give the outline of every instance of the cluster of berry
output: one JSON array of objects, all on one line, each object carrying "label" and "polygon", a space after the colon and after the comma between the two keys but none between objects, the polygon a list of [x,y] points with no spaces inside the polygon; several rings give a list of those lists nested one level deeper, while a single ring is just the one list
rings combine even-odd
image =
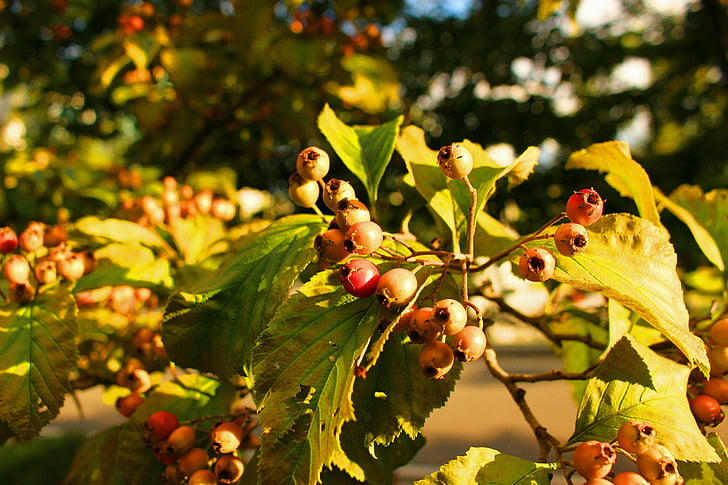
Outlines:
[{"label": "cluster of berry", "polygon": [[66,243],[68,237],[64,228],[60,225],[49,226],[40,222],[30,222],[19,235],[10,227],[0,227],[0,253],[3,259],[3,273],[9,284],[7,299],[20,304],[27,304],[34,299],[38,287],[50,285],[60,280],[75,281],[96,269],[96,262],[93,252],[89,251],[74,252]]},{"label": "cluster of berry", "polygon": [[724,420],[725,416],[721,406],[728,404],[728,381],[724,378],[728,370],[728,318],[723,318],[713,322],[708,331],[708,338],[710,345],[708,349],[708,355],[711,366],[710,378],[706,379],[701,373],[695,372],[691,375],[691,380],[688,392],[688,398],[691,410],[696,420],[701,427],[710,426],[716,426]]},{"label": "cluster of berry", "polygon": [[122,201],[122,214],[124,218],[145,226],[152,226],[164,223],[169,224],[178,219],[192,217],[196,215],[210,215],[225,222],[230,221],[235,217],[237,210],[235,203],[230,200],[220,196],[215,196],[211,190],[205,189],[196,193],[193,187],[186,185],[178,186],[177,181],[171,177],[164,177],[163,182],[163,189],[159,199],[151,195],[147,195]]},{"label": "cluster of berry", "polygon": [[[252,432],[257,427],[257,421],[253,419],[250,412],[245,412],[228,421],[216,421],[209,431],[200,431],[189,425],[181,424],[175,414],[167,411],[156,411],[145,421],[144,442],[153,449],[154,456],[166,466],[162,474],[162,482],[170,484],[205,485],[228,484],[236,483],[242,477],[245,467],[244,461],[237,455],[243,450],[256,448],[260,442]],[[198,432],[209,435],[209,447],[199,447]],[[213,452],[213,458],[208,452],[208,448]]]},{"label": "cluster of berry", "polygon": [[[554,234],[554,243],[559,253],[565,256],[572,257],[586,249],[588,242],[588,234],[585,227],[597,221],[602,216],[604,201],[594,189],[582,189],[571,195],[566,204],[566,215],[572,222],[559,225]],[[549,250],[541,246],[534,246],[526,249],[519,259],[519,270],[522,276],[530,281],[542,282],[551,278],[555,269],[555,258]]]},{"label": "cluster of berry", "polygon": [[[619,428],[616,438],[616,447],[611,443],[591,440],[580,443],[573,451],[573,465],[576,472],[588,480],[583,485],[679,485],[685,482],[679,473],[677,461],[666,447],[655,442],[655,429],[650,424],[639,421],[627,421]],[[636,464],[638,472],[625,471],[612,475],[612,471],[617,459],[617,448]]]}]

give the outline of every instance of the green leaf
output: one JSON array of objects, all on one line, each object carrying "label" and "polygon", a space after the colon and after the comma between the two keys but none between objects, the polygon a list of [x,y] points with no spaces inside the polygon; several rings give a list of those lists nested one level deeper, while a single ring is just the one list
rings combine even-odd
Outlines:
[{"label": "green leaf", "polygon": [[708,443],[713,447],[720,458],[720,463],[698,462],[680,462],[678,468],[681,475],[685,480],[685,485],[722,484],[728,483],[728,453],[718,434],[710,432],[707,436]]},{"label": "green leaf", "polygon": [[394,149],[394,142],[403,119],[402,115],[382,125],[365,125],[349,126],[339,119],[331,108],[326,104],[318,118],[318,127],[347,167],[365,186],[371,206],[377,199],[378,186],[391,159]]},{"label": "green leaf", "polygon": [[279,219],[261,232],[252,234],[242,241],[242,246],[215,272],[205,279],[172,295],[166,309],[163,321],[163,340],[170,359],[181,365],[213,373],[224,379],[242,371],[249,373],[249,363],[254,342],[284,299],[297,276],[316,255],[312,240],[325,226],[319,217],[312,215],[295,215]]},{"label": "green leaf", "polygon": [[152,59],[156,56],[159,51],[160,45],[156,41],[154,36],[146,33],[139,33],[125,38],[123,42],[124,50],[126,54],[132,61],[137,69],[146,69]]},{"label": "green leaf", "polygon": [[578,410],[575,430],[568,444],[594,439],[602,441],[612,441],[622,423],[631,420],[640,420],[652,424],[656,431],[656,441],[669,448],[677,459],[688,461],[704,461],[717,462],[719,458],[715,451],[708,443],[695,422],[687,401],[687,381],[691,369],[662,357],[627,334],[613,346],[590,380]]},{"label": "green leaf", "polygon": [[69,374],[76,369],[78,352],[75,339],[78,335],[77,309],[68,285],[52,285],[41,290],[30,304],[23,306],[12,304],[0,309],[0,368],[4,370],[0,375],[0,420],[5,421],[20,439],[29,439],[36,437],[42,428],[57,416],[63,404],[65,394],[71,391]]},{"label": "green leaf", "polygon": [[728,260],[728,189],[716,189],[706,193],[698,186],[682,185],[670,194],[669,199],[656,190],[656,196],[659,202],[663,205],[679,219],[688,226],[698,245],[710,262],[725,273]]},{"label": "green leaf", "polygon": [[125,485],[125,480],[121,469],[114,466],[121,429],[118,425],[100,431],[89,436],[75,454],[71,467],[63,481],[63,485]]},{"label": "green leaf", "polygon": [[340,85],[334,81],[330,82],[327,87],[328,91],[339,97],[344,103],[361,109],[369,113],[376,114],[385,111],[400,101],[400,85],[397,72],[391,62],[386,59],[363,54],[352,54],[341,59],[341,66],[351,74],[353,85]]},{"label": "green leaf", "polygon": [[176,220],[170,224],[169,231],[173,237],[175,245],[179,251],[185,264],[192,264],[199,263],[209,257],[226,251],[229,247],[229,243],[225,240],[226,232],[223,221],[216,217],[199,215],[194,217]]},{"label": "green leaf", "polygon": [[607,142],[594,144],[587,148],[572,153],[565,166],[566,170],[578,168],[598,171],[607,174],[605,179],[620,195],[633,198],[637,206],[639,214],[663,230],[653,195],[651,183],[647,174],[640,164],[632,159],[628,144],[620,141]]},{"label": "green leaf", "polygon": [[171,249],[161,236],[152,230],[130,221],[111,218],[103,219],[93,216],[89,216],[81,219],[77,222],[76,227],[82,233],[105,240],[131,244],[139,244],[154,249],[163,250],[170,253]]},{"label": "green leaf", "polygon": [[260,418],[266,430],[261,439],[260,473],[268,483],[314,483],[319,480],[322,469],[335,463],[347,462],[347,472],[354,476],[363,476],[363,470],[346,459],[339,439],[344,423],[355,419],[351,397],[356,379],[354,370],[376,330],[382,306],[373,298],[355,298],[344,291],[332,270],[317,274],[286,301],[259,339],[254,351],[254,370],[256,399],[261,405]]},{"label": "green leaf", "polygon": [[[18,485],[56,485],[60,483],[72,462],[75,453],[85,440],[85,435],[79,432],[71,432],[53,436],[49,436],[25,442],[16,442],[0,447],[0,467],[3,477],[3,483]],[[40,462],[44,466],[37,466]]]},{"label": "green leaf", "polygon": [[553,278],[581,290],[598,292],[619,302],[637,313],[682,351],[691,364],[698,365],[707,374],[709,367],[705,348],[701,340],[688,329],[689,316],[684,301],[682,285],[676,270],[677,257],[668,237],[662,229],[641,218],[626,214],[607,214],[588,227],[589,241],[586,251],[572,258],[559,255],[555,248],[552,240],[542,242],[543,246],[551,249],[557,260],[557,267]]},{"label": "green leaf", "polygon": [[554,463],[537,463],[501,453],[500,451],[488,448],[474,447],[469,449],[466,455],[453,460],[442,466],[440,470],[420,480],[416,481],[414,485],[438,485],[442,484],[455,485],[510,485],[514,484],[525,485],[547,485],[551,483],[551,473],[559,467]]}]

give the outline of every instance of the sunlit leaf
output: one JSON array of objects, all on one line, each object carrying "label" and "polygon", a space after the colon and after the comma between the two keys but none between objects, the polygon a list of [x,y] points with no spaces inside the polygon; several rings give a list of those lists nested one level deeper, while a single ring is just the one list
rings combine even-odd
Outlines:
[{"label": "sunlit leaf", "polygon": [[554,463],[537,463],[501,453],[500,451],[488,448],[478,448],[472,447],[466,454],[455,459],[442,466],[438,471],[420,480],[416,481],[414,485],[438,485],[442,484],[455,485],[511,485],[515,484],[530,485],[547,485],[551,483],[551,473],[559,466]]},{"label": "sunlit leaf", "polygon": [[168,245],[161,236],[154,231],[133,222],[124,220],[111,218],[103,219],[93,216],[88,216],[79,220],[76,224],[76,228],[83,233],[92,236],[105,240],[131,244],[139,244],[154,249],[159,249],[167,251],[171,250]]},{"label": "sunlit leaf", "polygon": [[656,190],[658,201],[662,204],[679,219],[688,226],[698,245],[710,262],[725,273],[728,260],[728,189],[716,189],[706,193],[698,186],[681,185],[667,198]]},{"label": "sunlit leaf", "polygon": [[541,242],[543,246],[551,249],[557,259],[557,267],[553,277],[561,282],[582,290],[598,292],[619,302],[637,313],[681,350],[691,363],[698,365],[707,373],[709,366],[705,349],[701,339],[694,335],[688,328],[689,315],[685,306],[682,286],[676,269],[677,259],[674,249],[668,238],[662,230],[645,219],[626,214],[607,214],[588,227],[589,241],[586,251],[572,258],[559,255],[555,248],[552,240]]},{"label": "sunlit leaf", "polygon": [[145,32],[141,32],[131,36],[126,37],[123,42],[123,46],[126,53],[133,62],[137,69],[146,69],[151,61],[159,51],[160,46],[156,41],[154,36]]},{"label": "sunlit leaf", "polygon": [[213,255],[218,254],[228,249],[229,245],[225,240],[226,234],[224,223],[219,218],[208,216],[196,216],[177,220],[170,224],[169,230],[174,239],[174,243],[186,264],[193,264],[201,262]]},{"label": "sunlit leaf", "polygon": [[22,439],[36,438],[42,428],[57,416],[64,402],[65,394],[71,391],[69,374],[76,369],[78,352],[75,340],[78,334],[76,304],[66,284],[46,288],[40,291],[31,303],[23,306],[9,305],[0,309],[0,377],[0,419],[8,424],[16,435]]},{"label": "sunlit leaf", "polygon": [[537,18],[540,20],[544,20],[560,10],[564,0],[539,0],[538,8],[537,13]]},{"label": "sunlit leaf", "polygon": [[596,170],[606,174],[605,180],[623,196],[630,197],[635,201],[639,214],[657,226],[662,228],[652,191],[652,185],[646,172],[637,162],[633,160],[627,143],[618,141],[607,142],[594,144],[587,148],[572,153],[567,162],[565,168],[570,169],[581,168],[579,169]]},{"label": "sunlit leaf", "polygon": [[568,443],[574,443],[593,439],[603,441],[612,441],[622,423],[631,420],[640,420],[652,424],[656,431],[656,440],[670,449],[678,460],[718,462],[718,456],[702,434],[694,419],[687,400],[687,381],[691,369],[662,357],[627,335],[614,345],[589,382],[578,410],[575,430]]},{"label": "sunlit leaf", "polygon": [[163,322],[163,339],[169,357],[178,364],[213,373],[223,378],[248,370],[253,343],[287,295],[294,281],[306,265],[315,258],[314,238],[325,226],[319,217],[311,215],[295,215],[280,219],[261,232],[248,236],[238,251],[222,264],[221,268],[205,279],[175,293],[168,303]]},{"label": "sunlit leaf", "polygon": [[389,122],[381,125],[361,125],[349,126],[339,119],[331,108],[327,104],[319,115],[318,122],[319,128],[348,169],[364,184],[371,204],[377,200],[377,193],[379,185],[392,156],[394,149],[394,141],[404,117],[400,116]]},{"label": "sunlit leaf", "polygon": [[344,57],[341,62],[342,67],[351,73],[353,84],[343,86],[333,81],[328,88],[348,105],[356,107],[373,114],[380,113],[388,109],[400,100],[400,85],[397,73],[391,62],[385,59],[362,54],[355,54]]},{"label": "sunlit leaf", "polygon": [[680,462],[678,467],[681,475],[685,480],[685,485],[720,484],[728,483],[728,454],[724,445],[717,433],[709,433],[707,436],[708,443],[713,447],[720,458],[720,463],[700,462]]}]

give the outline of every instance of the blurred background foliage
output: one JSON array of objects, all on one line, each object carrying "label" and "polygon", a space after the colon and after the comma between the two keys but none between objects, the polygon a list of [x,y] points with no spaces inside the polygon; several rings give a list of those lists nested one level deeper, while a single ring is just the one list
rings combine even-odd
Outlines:
[{"label": "blurred background foliage", "polygon": [[[728,165],[725,154],[728,59],[728,0],[351,0],[153,0],[149,1],[93,0],[0,0],[0,154],[1,168],[0,219],[19,226],[32,219],[74,219],[89,213],[114,214],[125,195],[159,191],[159,177],[170,174],[181,180],[204,181],[219,193],[243,186],[283,194],[298,151],[311,143],[326,146],[317,129],[317,116],[326,102],[347,122],[374,124],[405,114],[405,121],[425,128],[432,148],[467,138],[488,147],[493,157],[509,161],[532,144],[542,149],[540,168],[527,182],[494,198],[487,210],[522,232],[532,230],[560,210],[568,192],[591,184],[605,193],[610,211],[634,211],[629,202],[610,192],[600,175],[562,171],[567,155],[592,143],[616,139],[627,141],[656,186],[668,193],[683,183],[699,184],[707,190],[728,185]],[[396,219],[404,198],[390,195],[380,202],[389,218]],[[402,164],[392,164],[383,188],[395,193]],[[676,245],[689,238],[678,223],[675,228]],[[330,175],[350,178],[341,170]],[[198,177],[200,171],[218,176]]]}]

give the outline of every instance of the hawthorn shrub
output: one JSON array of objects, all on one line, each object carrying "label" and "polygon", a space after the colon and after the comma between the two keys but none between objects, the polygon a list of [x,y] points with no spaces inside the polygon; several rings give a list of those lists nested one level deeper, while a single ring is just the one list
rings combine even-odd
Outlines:
[{"label": "hawthorn shrub", "polygon": [[[402,125],[402,117],[381,125],[346,125],[327,105],[319,115],[318,126],[333,150],[302,151],[289,193],[302,212],[266,220],[241,220],[236,203],[166,178],[158,195],[131,198],[115,218],[86,217],[64,224],[68,248],[92,253],[95,270],[76,280],[61,279],[42,284],[35,273],[48,247],[27,250],[3,230],[3,266],[19,255],[30,265],[27,282],[35,291],[28,299],[12,298],[12,278],[26,279],[22,269],[2,281],[0,352],[3,365],[0,413],[5,438],[32,439],[58,414],[66,394],[98,384],[115,397],[117,410],[129,420],[89,436],[78,450],[63,484],[242,483],[393,483],[396,469],[408,463],[424,444],[423,427],[432,410],[445,405],[465,365],[484,365],[510,392],[539,444],[539,456],[511,457],[494,449],[477,447],[416,483],[549,483],[558,472],[569,483],[728,483],[725,447],[712,429],[720,423],[728,394],[723,376],[728,372],[726,286],[728,191],[682,186],[667,197],[656,188],[622,142],[599,143],[572,154],[565,169],[597,170],[621,196],[633,198],[638,214],[612,213],[596,187],[574,187],[574,196],[564,199],[564,209],[532,234],[519,235],[483,210],[495,190],[525,182],[538,163],[539,151],[533,146],[507,165],[496,163],[481,146],[464,139],[446,147],[429,147],[421,128]],[[542,374],[511,374],[499,364],[497,351],[488,342],[489,326],[503,312],[541,331],[564,362],[563,368]],[[531,410],[521,382],[569,380],[579,405],[572,434],[565,443],[548,433]],[[683,273],[661,217],[665,209],[687,225],[710,266]],[[538,316],[527,316],[495,280],[505,273],[548,291],[549,301]],[[407,168],[398,188],[406,215],[396,227],[381,227],[391,194],[383,192],[379,184],[396,151]],[[327,179],[328,167],[342,162],[353,176],[349,181]],[[632,470],[615,474],[615,462]],[[434,230],[439,237],[423,239]]]}]

